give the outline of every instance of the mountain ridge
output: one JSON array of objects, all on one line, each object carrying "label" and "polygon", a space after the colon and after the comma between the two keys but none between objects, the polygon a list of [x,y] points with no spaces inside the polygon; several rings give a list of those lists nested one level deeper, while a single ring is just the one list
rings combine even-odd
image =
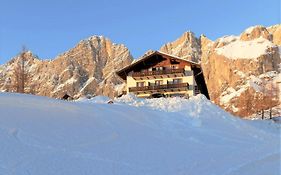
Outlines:
[{"label": "mountain ridge", "polygon": [[[39,81],[36,77],[40,73],[43,78],[45,73],[50,74],[44,78],[47,82],[51,80],[59,81],[59,84],[49,84],[46,90],[44,90],[40,87],[35,85],[39,91],[34,94],[59,98],[66,94],[73,96],[71,97],[85,95],[94,95],[102,93],[106,93],[110,96],[114,96],[115,91],[111,92],[116,84],[122,83],[115,74],[112,74],[111,70],[116,70],[131,63],[132,57],[127,47],[122,44],[116,44],[111,42],[108,38],[99,36],[92,36],[82,40],[72,48],[65,52],[60,54],[51,60],[43,60],[35,59],[35,56],[31,52],[26,56],[27,60],[36,60],[36,64],[37,69],[28,73],[34,75],[33,81]],[[2,77],[9,77],[13,78],[12,71],[8,70],[1,71]],[[14,65],[13,60],[16,60],[20,57],[16,56],[10,61],[2,66],[2,68],[12,66]],[[67,81],[72,78],[74,80],[78,79],[78,83]],[[100,87],[97,83],[103,83],[107,88]],[[2,83],[2,90],[8,89],[4,82],[4,86]],[[63,86],[64,82],[66,86],[64,90],[60,90]],[[75,86],[75,88],[71,88],[68,84]],[[83,84],[88,86],[84,88]],[[105,79],[109,82],[104,82]],[[77,76],[84,76],[82,78]],[[7,91],[14,91],[12,89]]]},{"label": "mountain ridge", "polygon": [[[280,64],[281,24],[271,26],[265,27],[260,25],[248,27],[239,36],[227,35],[219,38],[214,41],[202,34],[198,37],[191,31],[184,32],[180,37],[161,46],[159,50],[163,52],[201,63],[206,83],[210,93],[211,100],[226,110],[236,115],[243,116],[256,112],[252,109],[243,110],[239,104],[244,104],[248,97],[245,94],[249,93],[255,95],[257,90],[247,84],[253,84],[256,86],[261,86],[261,84],[253,81],[259,78],[258,82],[263,81],[269,72],[276,72],[274,76],[268,78],[273,82],[280,73],[278,66]],[[108,38],[104,36],[93,35],[85,39],[81,40],[72,48],[60,54],[53,59],[49,60],[42,60],[30,51],[26,54],[29,61],[28,67],[29,73],[33,75],[33,79],[27,86],[28,89],[33,89],[33,94],[59,98],[66,94],[76,98],[89,95],[104,95],[112,97],[119,95],[124,89],[124,82],[114,72],[132,63],[134,60],[128,48],[123,44],[118,44],[114,43]],[[4,65],[0,65],[0,90],[5,91],[14,91],[12,83],[14,78],[13,71],[13,66],[18,57],[17,55]],[[256,53],[256,59],[251,58],[251,53],[245,54],[252,45],[254,49],[259,48],[263,42],[264,55]],[[242,87],[246,87],[244,96],[239,93]],[[222,103],[222,99],[226,99],[226,97],[233,97],[226,103]],[[235,58],[238,56],[237,47],[240,55],[246,55],[245,58]],[[260,100],[254,100],[257,104]],[[242,47],[246,47],[245,52]]]}]

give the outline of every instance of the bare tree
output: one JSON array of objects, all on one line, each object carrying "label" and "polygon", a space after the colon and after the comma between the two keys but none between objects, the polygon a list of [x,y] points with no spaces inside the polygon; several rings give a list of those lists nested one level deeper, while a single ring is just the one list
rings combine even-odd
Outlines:
[{"label": "bare tree", "polygon": [[16,92],[21,93],[25,93],[25,90],[27,82],[27,77],[28,77],[26,69],[27,60],[26,56],[26,52],[27,52],[25,47],[23,47],[21,53],[19,55],[18,59],[15,60],[14,74],[15,79],[13,85],[14,83],[14,88]]}]

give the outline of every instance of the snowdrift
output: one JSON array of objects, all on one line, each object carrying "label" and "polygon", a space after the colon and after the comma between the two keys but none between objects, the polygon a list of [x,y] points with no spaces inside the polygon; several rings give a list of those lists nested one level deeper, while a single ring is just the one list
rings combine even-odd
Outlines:
[{"label": "snowdrift", "polygon": [[75,102],[68,102],[51,99],[44,97],[4,93],[0,93],[0,174],[11,175],[60,175],[64,174],[71,175],[81,174],[86,175],[98,174],[109,175],[144,174],[148,175],[179,174],[198,174],[202,175],[219,174],[231,175],[266,174],[276,175],[280,174],[280,126],[270,121],[246,121],[232,116],[211,103],[202,96],[197,96],[189,100],[179,98],[163,99],[138,99],[131,94],[114,100],[114,104],[107,104],[108,98],[98,97],[90,100],[86,99]]}]

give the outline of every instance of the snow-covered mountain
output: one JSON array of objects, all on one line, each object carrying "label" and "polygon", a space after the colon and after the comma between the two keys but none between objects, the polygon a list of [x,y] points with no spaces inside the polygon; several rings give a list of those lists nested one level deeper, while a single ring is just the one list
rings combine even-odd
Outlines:
[{"label": "snow-covered mountain", "polygon": [[206,81],[210,94],[211,99],[229,111],[230,111],[241,116],[246,116],[256,112],[263,108],[267,108],[278,105],[278,100],[269,103],[270,99],[265,101],[266,98],[272,98],[274,97],[269,97],[271,92],[267,92],[266,88],[280,73],[279,67],[280,63],[280,54],[278,45],[274,43],[273,39],[275,36],[262,26],[255,26],[247,29],[239,36],[226,36],[215,41],[212,47],[204,57],[202,57],[202,65]]},{"label": "snow-covered mountain", "polygon": [[116,99],[113,104],[106,104],[108,98],[98,97],[90,100],[85,99],[74,102],[69,102],[42,97],[20,94],[0,93],[0,109],[1,113],[0,122],[0,174],[11,175],[44,175],[48,174],[57,175],[75,175],[79,174],[88,175],[96,174],[117,175],[133,174],[137,175],[190,174],[211,175],[209,174],[246,175],[252,174],[259,175],[267,174],[274,175],[280,175],[280,125],[271,121],[253,121],[245,120],[235,117],[224,111],[200,95],[189,100],[180,98],[138,99],[131,95]]},{"label": "snow-covered mountain", "polygon": [[[162,46],[160,50],[166,53],[175,55],[190,60],[201,62],[205,79],[211,100],[233,114],[241,116],[248,116],[262,109],[278,105],[278,101],[261,103],[270,99],[270,98],[263,88],[269,85],[271,81],[276,85],[281,83],[279,79],[280,73],[281,31],[281,24],[269,27],[257,26],[250,27],[237,36],[225,36],[213,41],[202,35],[198,38],[191,32],[186,32],[179,38]],[[89,94],[104,95],[112,97],[117,95],[123,88],[123,82],[116,76],[115,71],[131,63],[133,59],[128,49],[123,44],[114,44],[107,38],[100,36],[94,36],[81,41],[78,45],[61,55],[50,61],[46,61],[40,60],[30,52],[27,53],[28,61],[27,69],[32,76],[32,80],[28,83],[28,87],[34,94],[60,98],[66,93],[73,97],[78,97]],[[15,69],[14,63],[17,58],[15,58],[8,63],[0,67],[0,90],[5,91],[13,91],[13,83],[15,78],[12,71]],[[247,107],[248,102],[253,105]]]},{"label": "snow-covered mountain", "polygon": [[[45,96],[60,98],[66,94],[67,94],[73,97],[77,97],[89,94],[91,95],[95,94],[97,95],[101,94],[113,97],[113,96],[117,95],[119,89],[122,90],[122,81],[117,76],[114,72],[133,62],[132,61],[132,57],[128,49],[122,44],[118,44],[112,43],[109,39],[102,36],[94,36],[87,39],[80,41],[75,47],[64,53],[49,61],[44,60],[40,60],[30,52],[25,53],[27,60],[26,66],[27,74],[31,76],[27,83],[27,89],[32,89],[32,93]],[[15,82],[15,74],[14,76],[15,63],[19,57],[15,57],[10,62],[0,67],[0,88],[4,91],[13,91],[13,82]],[[116,87],[121,87],[117,90]]]},{"label": "snow-covered mountain", "polygon": [[277,25],[266,28],[262,26],[252,26],[247,29],[238,36],[225,36],[213,41],[202,35],[198,39],[190,32],[186,33],[178,39],[161,47],[162,51],[182,57],[186,57],[191,60],[198,60],[201,64],[211,100],[225,109],[230,112],[240,116],[247,116],[269,107],[278,105],[278,100],[270,100],[271,96],[270,91],[265,87],[270,86],[272,81],[273,86],[278,87],[278,83],[281,83],[278,79],[280,75],[280,64],[281,42],[281,25]]}]

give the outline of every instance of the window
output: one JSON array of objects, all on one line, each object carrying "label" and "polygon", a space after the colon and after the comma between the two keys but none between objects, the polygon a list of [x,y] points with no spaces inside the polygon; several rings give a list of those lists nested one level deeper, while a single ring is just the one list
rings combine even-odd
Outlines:
[{"label": "window", "polygon": [[171,64],[179,64],[181,62],[176,61],[178,60],[172,59],[171,58],[171,62],[170,60]]},{"label": "window", "polygon": [[193,71],[189,70],[186,70],[185,72],[185,76],[192,76],[193,75]]},{"label": "window", "polygon": [[144,87],[145,82],[137,82],[136,86],[139,87]]},{"label": "window", "polygon": [[177,84],[182,83],[182,79],[173,79],[173,84]]},{"label": "window", "polygon": [[163,80],[156,80],[155,83],[155,85],[162,85],[163,84]]},{"label": "window", "polygon": [[179,68],[178,65],[171,65],[171,69],[178,69]]},{"label": "window", "polygon": [[163,70],[163,67],[157,67],[154,69],[159,70]]}]

